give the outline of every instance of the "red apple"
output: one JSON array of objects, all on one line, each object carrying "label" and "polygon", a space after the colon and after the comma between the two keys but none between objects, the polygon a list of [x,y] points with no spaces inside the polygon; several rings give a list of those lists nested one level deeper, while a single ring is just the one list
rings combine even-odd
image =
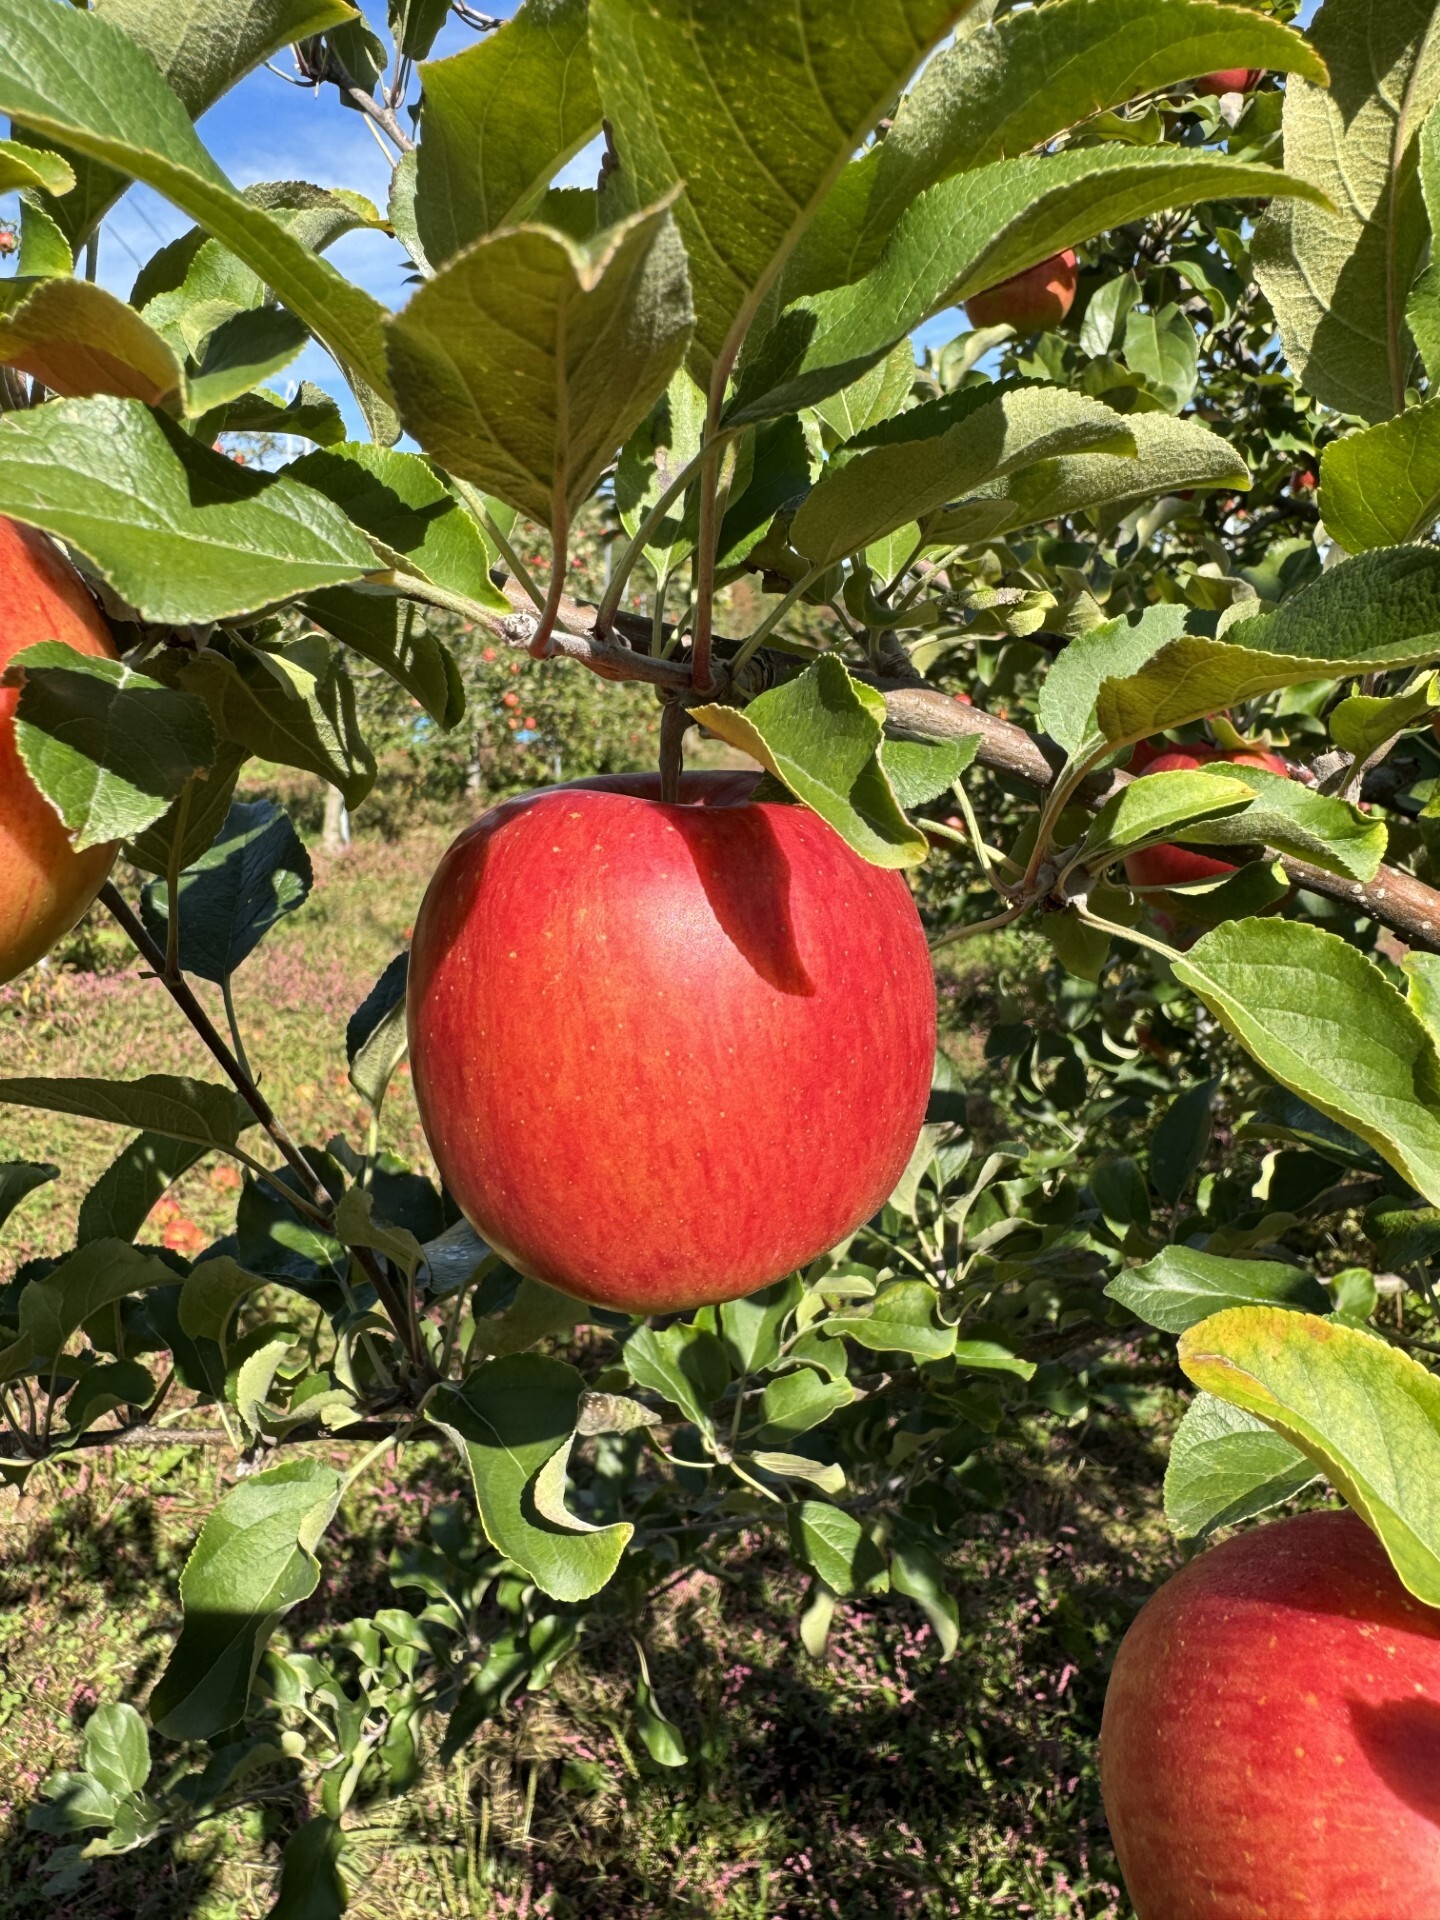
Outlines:
[{"label": "red apple", "polygon": [[1192,90],[1195,95],[1202,97],[1218,97],[1231,93],[1246,93],[1252,91],[1263,77],[1263,70],[1225,69],[1205,74],[1194,81]]},{"label": "red apple", "polygon": [[969,298],[965,303],[967,316],[975,328],[1008,324],[1023,336],[1058,325],[1069,312],[1074,302],[1077,280],[1075,252],[1066,250]]},{"label": "red apple", "polygon": [[864,863],[817,815],[799,805],[750,802],[755,773],[687,773],[678,805],[660,803],[657,776],[608,776],[523,795],[489,810],[451,846],[431,882],[417,920],[410,965],[409,1020],[413,1081],[427,1137],[446,1185],[476,1230],[522,1271],[592,1302],[644,1314],[740,1297],[805,1264],[862,1224],[892,1192],[918,1137],[933,1069],[936,1023],[934,982],[920,920],[904,878]]},{"label": "red apple", "polygon": [[1330,1511],[1293,1517],[1232,1538],[1192,1561],[1147,1603],[1123,1641],[1110,1679],[1099,1744],[1106,1816],[1138,1920],[1435,1920],[1440,1914],[1440,1615],[1404,1591],[1375,1535],[1353,1514]]},{"label": "red apple", "polygon": [[[108,877],[117,849],[112,843],[77,852],[62,821],[34,785],[20,757],[13,731],[19,688],[0,686],[0,983],[8,981],[40,959],[78,921]],[[0,674],[16,653],[43,641],[60,641],[89,656],[114,656],[115,650],[107,625],[81,579],[50,540],[33,530],[0,518],[0,579],[4,584],[4,618],[0,628]]]},{"label": "red apple", "polygon": [[[1131,884],[1137,887],[1169,887],[1226,876],[1236,870],[1233,864],[1194,852],[1188,848],[1166,843],[1149,847],[1127,856],[1124,865]],[[1260,768],[1287,778],[1289,770],[1278,756],[1265,750],[1221,749],[1202,744],[1184,747],[1165,746],[1158,753],[1150,741],[1139,743],[1131,760],[1131,770],[1141,777],[1170,771],[1189,770],[1217,761]]]}]

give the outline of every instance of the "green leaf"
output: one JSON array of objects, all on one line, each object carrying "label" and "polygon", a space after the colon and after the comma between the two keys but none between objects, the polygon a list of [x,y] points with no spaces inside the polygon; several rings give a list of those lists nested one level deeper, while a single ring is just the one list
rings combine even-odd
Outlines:
[{"label": "green leaf", "polygon": [[864,434],[849,458],[826,468],[795,516],[789,533],[793,546],[819,566],[825,567],[988,481],[1041,461],[1084,451],[1131,455],[1136,445],[1127,421],[1098,401],[1057,388],[1037,386],[991,396],[987,387],[963,392],[901,414]]},{"label": "green leaf", "polygon": [[183,686],[205,700],[219,735],[266,759],[313,772],[339,789],[351,809],[361,804],[374,782],[376,762],[359,726],[353,685],[336,651],[317,634],[275,651],[252,646],[235,635],[229,639],[228,656],[211,647],[191,657],[180,672]]},{"label": "green leaf", "polygon": [[480,236],[531,217],[550,179],[599,131],[602,109],[591,70],[586,0],[527,0],[500,29],[466,51],[425,67],[420,146],[417,157],[415,212],[417,230],[429,259],[439,266]]},{"label": "green leaf", "polygon": [[1219,1527],[1238,1525],[1293,1498],[1317,1478],[1314,1464],[1283,1436],[1252,1415],[1202,1391],[1189,1406],[1173,1438],[1164,1484],[1165,1514],[1170,1527],[1183,1540],[1201,1539]]},{"label": "green leaf", "polygon": [[1105,680],[1127,677],[1146,663],[1161,646],[1183,633],[1186,610],[1178,606],[1161,605],[1146,608],[1133,624],[1122,618],[1103,622],[1070,641],[1044,676],[1039,692],[1039,716],[1043,729],[1074,759],[1100,739],[1095,720],[1095,701]]},{"label": "green leaf", "polygon": [[63,196],[75,186],[75,171],[64,157],[56,153],[31,147],[10,139],[0,139],[0,192],[31,189],[39,189],[52,196]]},{"label": "green leaf", "polygon": [[637,1329],[625,1344],[625,1364],[635,1385],[655,1391],[672,1403],[705,1434],[713,1432],[712,1408],[724,1393],[731,1379],[731,1369],[726,1347],[715,1334],[690,1324],[678,1323],[660,1331],[647,1325]]},{"label": "green leaf", "polygon": [[1407,979],[1407,999],[1424,1023],[1440,1042],[1440,955],[1411,952],[1404,956],[1401,965]]},{"label": "green leaf", "polygon": [[8,1162],[0,1164],[0,1228],[5,1223],[16,1208],[30,1193],[59,1177],[60,1168],[52,1163]]},{"label": "green leaf", "polygon": [[680,1730],[663,1713],[656,1702],[644,1653],[636,1642],[639,1665],[635,1686],[636,1725],[642,1742],[650,1756],[657,1764],[669,1768],[677,1768],[688,1764],[688,1756]]},{"label": "green leaf", "polygon": [[1113,743],[1141,739],[1261,694],[1304,682],[1424,665],[1440,657],[1440,550],[1416,546],[1366,554],[1333,567],[1272,611],[1235,621],[1218,640],[1185,634],[1160,649],[1138,672],[1104,683],[1097,700],[1097,721],[1105,737]]},{"label": "green leaf", "polygon": [[1173,965],[1176,977],[1192,988],[1238,1042],[1282,1085],[1365,1141],[1432,1203],[1440,1204],[1440,1056],[1428,1028],[1373,962],[1335,935],[1306,924],[1248,919],[1213,929]]},{"label": "green leaf", "polygon": [[1123,351],[1126,364],[1140,377],[1148,391],[1172,413],[1179,413],[1194,397],[1199,375],[1199,342],[1194,323],[1180,307],[1172,303],[1155,312],[1132,309],[1125,326]]},{"label": "green leaf", "polygon": [[210,765],[216,754],[215,734],[202,703],[110,658],[84,655],[62,642],[49,640],[11,657],[10,667],[24,675],[15,715],[15,741],[28,774],[71,831],[77,850],[137,834],[160,817],[192,776]]},{"label": "green leaf", "polygon": [[174,1276],[167,1265],[119,1240],[101,1240],[82,1247],[39,1280],[29,1282],[19,1297],[17,1339],[0,1354],[0,1378],[8,1378],[42,1360],[53,1364],[80,1328],[102,1309],[134,1293],[172,1282]]},{"label": "green leaf", "polygon": [[533,1484],[546,1464],[570,1442],[583,1381],[572,1366],[533,1354],[516,1354],[481,1365],[461,1386],[441,1385],[429,1401],[431,1418],[451,1437],[471,1470],[484,1531],[493,1546],[521,1567],[548,1596],[571,1603],[590,1598],[610,1580],[634,1528],[627,1522],[592,1530],[570,1516],[568,1527],[537,1512]]},{"label": "green leaf", "polygon": [[886,1584],[885,1560],[869,1534],[851,1514],[824,1502],[798,1501],[785,1510],[791,1546],[798,1560],[837,1594],[847,1594]]},{"label": "green leaf", "polygon": [[256,1122],[247,1104],[229,1087],[171,1075],[149,1075],[130,1081],[76,1078],[15,1078],[0,1080],[0,1105],[17,1105],[66,1114],[189,1141],[205,1149],[230,1150],[243,1130]]},{"label": "green leaf", "polygon": [[[199,140],[186,107],[164,82],[150,57],[102,14],[34,4],[34,0],[0,0],[0,108],[19,126],[144,182],[200,223],[257,273],[326,346],[355,381],[383,396],[386,388],[380,304],[339,275],[268,212],[245,199],[225,178]],[[97,206],[93,198],[84,224],[86,232],[122,183],[106,182]],[[55,204],[69,212],[69,198]]]},{"label": "green leaf", "polygon": [[905,818],[885,777],[880,751],[885,714],[883,697],[853,680],[837,658],[821,657],[794,680],[761,694],[743,710],[709,704],[693,710],[694,720],[755,759],[840,834],[857,853],[874,864],[891,868],[919,865],[928,854],[928,841]]},{"label": "green leaf", "polygon": [[397,955],[388,965],[347,1025],[345,1040],[350,1082],[368,1104],[379,1111],[390,1080],[407,1051],[406,1003],[409,951]]},{"label": "green leaf", "polygon": [[191,417],[200,417],[236,399],[289,364],[309,344],[309,331],[304,323],[281,306],[263,305],[232,315],[207,336],[198,366],[187,381],[186,412]]},{"label": "green leaf", "polygon": [[[845,1337],[870,1350],[884,1352],[905,1352],[927,1361],[947,1357],[956,1351],[956,1329],[939,1321],[937,1289],[923,1281],[900,1281],[884,1286],[866,1312],[835,1314],[823,1323],[825,1333],[832,1338]],[[1015,1362],[1017,1372],[1029,1363]]]},{"label": "green leaf", "polygon": [[1319,1313],[1327,1312],[1330,1300],[1318,1282],[1302,1270],[1279,1262],[1222,1257],[1174,1244],[1145,1265],[1124,1272],[1104,1289],[1108,1297],[1118,1300],[1147,1324],[1176,1335],[1224,1308],[1243,1305],[1278,1306]]},{"label": "green leaf", "polygon": [[590,0],[591,45],[603,108],[616,140],[624,173],[641,203],[656,201],[682,183],[686,190],[676,209],[695,280],[697,376],[706,384],[716,360],[728,366],[753,314],[847,162],[928,52],[975,0],[832,0],[821,10],[777,10],[764,0]]},{"label": "green leaf", "polygon": [[1374,1335],[1337,1322],[1263,1308],[1238,1308],[1217,1315],[1182,1335],[1178,1354],[1182,1368],[1196,1385],[1259,1418],[1305,1453],[1378,1534],[1404,1586],[1427,1605],[1440,1605],[1440,1381],[1414,1360]]},{"label": "green leaf", "polygon": [[[1147,499],[1182,491],[1249,489],[1250,474],[1227,440],[1193,420],[1177,420],[1158,412],[1126,416],[1138,450],[1134,459],[1100,453],[1069,455],[1028,468],[1013,478],[984,487],[957,517],[987,505],[992,511],[991,531],[1009,531],[1062,517],[1122,509]],[[937,516],[925,525],[928,543],[945,544],[951,536],[946,516]],[[955,537],[974,538],[963,527]]]},{"label": "green leaf", "polygon": [[1150,1184],[1163,1200],[1176,1205],[1202,1166],[1211,1140],[1215,1101],[1221,1083],[1217,1077],[1183,1090],[1172,1101],[1156,1127],[1150,1145],[1148,1169]]},{"label": "green leaf", "polygon": [[1374,421],[1402,411],[1413,352],[1405,326],[1405,301],[1429,240],[1428,223],[1417,176],[1417,146],[1421,127],[1440,94],[1440,46],[1434,34],[1432,0],[1390,0],[1381,8],[1365,0],[1329,0],[1311,28],[1312,43],[1336,76],[1331,90],[1297,76],[1287,84],[1283,117],[1285,167],[1324,191],[1336,212],[1298,203],[1273,204],[1258,226],[1252,251],[1256,272],[1276,314],[1288,359],[1307,392],[1326,405]]},{"label": "green leaf", "polygon": [[283,477],[241,466],[193,440],[181,428],[135,401],[100,396],[0,414],[0,512],[64,539],[91,559],[106,582],[148,622],[183,625],[255,612],[317,588],[354,579],[378,567],[370,544],[329,501]]},{"label": "green leaf", "polygon": [[883,760],[886,777],[899,805],[907,810],[927,803],[950,790],[978,753],[980,741],[977,734],[944,741],[914,741],[887,739],[883,747]]},{"label": "green leaf", "polygon": [[405,426],[449,471],[476,484],[547,525],[566,525],[617,450],[664,390],[683,358],[693,324],[683,248],[669,207],[660,204],[582,243],[538,226],[513,229],[478,241],[426,283],[390,325],[391,368]]},{"label": "green leaf", "polygon": [[1351,554],[1426,538],[1440,518],[1440,400],[1412,407],[1392,419],[1334,441],[1326,447],[1321,459],[1319,505],[1328,533]]},{"label": "green leaf", "polygon": [[259,388],[209,412],[194,423],[195,438],[208,443],[227,432],[289,435],[304,438],[322,446],[333,446],[346,440],[346,428],[337,402],[314,383],[302,382],[289,402],[269,388]]},{"label": "green leaf", "polygon": [[1327,716],[1330,733],[1337,746],[1352,754],[1356,762],[1362,764],[1399,734],[1414,725],[1428,720],[1440,702],[1440,681],[1434,673],[1425,676],[1400,694],[1392,696],[1353,695],[1338,703]]},{"label": "green leaf", "polygon": [[958,1603],[945,1586],[943,1565],[937,1555],[923,1544],[911,1542],[892,1548],[890,1556],[890,1583],[893,1590],[916,1602],[922,1609],[939,1644],[941,1662],[949,1661],[960,1646],[960,1619]]},{"label": "green leaf", "polygon": [[718,1309],[719,1329],[733,1366],[739,1373],[752,1373],[769,1369],[779,1356],[782,1330],[803,1297],[803,1289],[799,1277],[792,1275],[756,1293],[723,1303]]},{"label": "green leaf", "polygon": [[324,1815],[315,1815],[288,1838],[283,1851],[279,1894],[266,1920],[340,1920],[349,1907],[348,1890],[338,1868],[345,1850],[345,1837],[339,1821]]},{"label": "green leaf", "polygon": [[152,1724],[170,1740],[205,1740],[238,1724],[244,1716],[254,1672],[274,1627],[289,1609],[315,1591],[321,1569],[313,1551],[337,1510],[343,1483],[338,1471],[316,1459],[302,1458],[271,1468],[233,1486],[206,1521],[180,1579],[184,1621],[180,1637],[148,1703]]},{"label": "green leaf", "polygon": [[1160,772],[1133,780],[1112,797],[1097,814],[1084,843],[1085,859],[1093,867],[1112,859],[1121,850],[1160,839],[1182,823],[1198,820],[1212,822],[1219,815],[1244,816],[1252,790],[1241,780],[1222,784],[1207,772],[1197,769]]},{"label": "green leaf", "polygon": [[801,1367],[767,1381],[761,1399],[758,1439],[768,1443],[778,1443],[819,1426],[836,1411],[852,1402],[855,1391],[846,1380],[828,1380],[809,1367]]},{"label": "green leaf", "polygon": [[20,248],[17,257],[17,275],[28,278],[35,277],[69,276],[74,270],[74,257],[70,244],[57,222],[47,213],[38,192],[22,192]]},{"label": "green leaf", "polygon": [[[616,506],[628,534],[636,535],[650,510],[700,451],[705,432],[706,397],[683,367],[678,369],[649,418],[632,435],[621,452],[615,474]],[[645,554],[662,580],[693,550],[699,514],[688,511],[685,497],[677,500],[653,532]]]},{"label": "green leaf", "polygon": [[171,346],[130,307],[95,284],[67,277],[5,281],[0,322],[0,361],[23,369],[53,392],[67,397],[102,393],[132,398],[174,413],[180,409],[185,387],[185,373]]},{"label": "green leaf", "polygon": [[1116,144],[1006,160],[940,183],[914,201],[895,225],[885,252],[870,272],[852,284],[794,301],[746,362],[732,418],[736,421],[762,418],[814,402],[850,383],[927,317],[1078,243],[1162,209],[1216,199],[1313,192],[1271,168],[1231,160],[1212,152],[1165,147],[1145,150]]},{"label": "green leaf", "polygon": [[1312,791],[1299,782],[1263,769],[1220,762],[1207,769],[1212,779],[1245,786],[1255,795],[1242,812],[1176,830],[1177,842],[1218,846],[1263,845],[1365,884],[1375,877],[1386,850],[1388,831],[1383,821],[1371,817],[1352,804]]},{"label": "green leaf", "polygon": [[167,874],[177,833],[180,838],[179,858],[181,867],[189,866],[205,852],[220,831],[229,812],[241,766],[249,756],[232,741],[219,746],[211,768],[198,772],[186,793],[182,793],[150,827],[126,842],[124,853],[132,863],[150,874]]},{"label": "green leaf", "polygon": [[900,342],[887,357],[868,370],[855,383],[819,401],[813,410],[840,443],[848,442],[897,415],[915,382],[917,373],[914,349],[908,338]]},{"label": "green leaf", "polygon": [[402,557],[416,576],[498,611],[510,611],[509,602],[488,577],[494,557],[480,526],[427,460],[413,454],[361,444],[346,444],[306,455],[286,468],[287,477],[328,497],[361,529]]},{"label": "green leaf", "polygon": [[[340,587],[307,596],[303,610],[321,629],[390,675],[447,732],[459,724],[466,710],[466,691],[451,649],[439,639],[416,604],[388,591]],[[496,591],[486,586],[487,602]]]},{"label": "green leaf", "polygon": [[107,1790],[119,1796],[142,1790],[149,1776],[150,1762],[148,1734],[142,1717],[134,1707],[120,1702],[103,1702],[86,1724],[83,1751],[86,1770]]},{"label": "green leaf", "polygon": [[1301,36],[1240,6],[1218,7],[1209,0],[1054,0],[1043,9],[1013,13],[964,35],[932,60],[902,103],[882,144],[849,171],[870,163],[861,238],[851,258],[868,264],[911,199],[943,178],[1037,148],[1103,110],[1204,73],[1239,66],[1300,73],[1323,84],[1324,66]]},{"label": "green leaf", "polygon": [[424,1260],[424,1251],[415,1235],[406,1228],[391,1226],[373,1217],[375,1198],[373,1193],[361,1187],[351,1187],[341,1199],[335,1218],[335,1233],[344,1245],[376,1250],[400,1267],[411,1282]]},{"label": "green leaf", "polygon": [[156,1382],[147,1369],[135,1360],[126,1360],[95,1365],[85,1370],[65,1405],[66,1439],[75,1439],[105,1414],[127,1406],[142,1410],[150,1404],[156,1392]]},{"label": "green leaf", "polygon": [[251,1292],[274,1282],[249,1272],[228,1256],[223,1255],[196,1265],[185,1280],[179,1292],[178,1313],[180,1327],[190,1338],[213,1340],[224,1352],[231,1322],[236,1308]]},{"label": "green leaf", "polygon": [[78,1246],[109,1237],[133,1242],[157,1201],[173,1182],[205,1156],[206,1148],[194,1142],[177,1140],[160,1133],[143,1132],[125,1146],[86,1194],[79,1209],[76,1234]]},{"label": "green leaf", "polygon": [[[181,873],[179,887],[179,954],[181,969],[219,984],[237,969],[278,921],[304,904],[314,881],[310,858],[287,815],[273,801],[235,802],[216,840],[201,858]],[[151,936],[163,948],[167,944],[170,914],[168,883],[156,880],[142,890],[142,913]]]}]

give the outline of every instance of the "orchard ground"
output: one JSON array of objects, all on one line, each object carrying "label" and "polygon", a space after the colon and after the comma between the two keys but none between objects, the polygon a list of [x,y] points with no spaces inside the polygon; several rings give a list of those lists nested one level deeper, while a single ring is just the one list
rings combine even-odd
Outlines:
[{"label": "orchard ground", "polygon": [[[1180,1403],[1169,1366],[1132,1361],[1111,1401],[1099,1375],[1084,1424],[1038,1421],[973,1473],[973,1526],[949,1569],[962,1611],[962,1646],[947,1664],[912,1606],[883,1596],[850,1604],[837,1618],[825,1661],[812,1661],[798,1640],[802,1581],[759,1534],[728,1543],[659,1597],[650,1638],[653,1679],[692,1756],[682,1772],[659,1769],[628,1738],[629,1643],[595,1633],[546,1694],[521,1695],[447,1771],[433,1759],[411,1795],[356,1818],[349,1875],[361,1920],[429,1915],[882,1920],[1003,1913],[1047,1920],[1129,1920],[1101,1813],[1093,1753],[1108,1666],[1129,1618],[1178,1557],[1159,1512],[1164,1443]],[[217,1489],[218,1461],[181,1449],[91,1457],[82,1465],[35,1476],[22,1499],[7,1492],[0,1550],[0,1915],[102,1920],[249,1920],[274,1892],[261,1811],[209,1853],[180,1845],[157,1873],[153,1851],[106,1864],[73,1904],[42,1893],[46,1842],[23,1828],[40,1781],[76,1758],[80,1729],[98,1697],[144,1697],[178,1623],[177,1572]],[[316,892],[237,976],[239,1014],[270,1098],[307,1141],[362,1129],[366,1113],[334,1065],[346,1018],[404,939],[447,830],[437,823],[394,845],[363,837],[336,860],[316,853]],[[94,916],[51,965],[0,991],[0,1074],[207,1071],[201,1046]],[[303,1645],[324,1619],[395,1604],[385,1557],[423,1526],[422,1485],[459,1479],[442,1453],[411,1450],[404,1473],[365,1482],[330,1548],[322,1590],[286,1624],[284,1637]],[[57,1159],[66,1175],[27,1200],[9,1227],[17,1260],[63,1248],[80,1198],[124,1136],[8,1108],[0,1158]],[[982,1032],[995,1019],[995,983],[1017,956],[994,940],[965,948],[963,972],[941,973],[946,1045],[984,1123]],[[192,1256],[233,1218],[234,1175],[211,1162],[186,1175],[151,1221],[157,1235]],[[402,1075],[386,1113],[388,1144],[417,1165],[428,1162],[407,1080]]]}]

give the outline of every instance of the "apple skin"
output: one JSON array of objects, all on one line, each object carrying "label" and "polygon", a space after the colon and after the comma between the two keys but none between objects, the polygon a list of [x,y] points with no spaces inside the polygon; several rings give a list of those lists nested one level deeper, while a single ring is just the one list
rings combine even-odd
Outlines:
[{"label": "apple skin", "polygon": [[478,1232],[523,1272],[593,1303],[637,1313],[680,1310],[744,1295],[811,1261],[871,1217],[892,1191],[916,1142],[927,1103],[936,1043],[936,996],[926,940],[905,879],[864,863],[819,817],[800,805],[749,803],[755,773],[685,774],[678,806],[660,803],[658,775],[606,776],[523,795],[489,810],[452,844],[433,877],[416,921],[408,993],[412,1079],[426,1133],[445,1184]]},{"label": "apple skin", "polygon": [[1010,325],[1022,336],[1057,326],[1069,314],[1075,298],[1077,281],[1077,263],[1074,251],[1066,250],[966,300],[965,309],[973,328]]},{"label": "apple skin", "polygon": [[[77,923],[111,872],[118,848],[112,843],[76,852],[66,828],[26,772],[15,740],[14,719],[20,689],[0,686],[0,984],[9,981],[40,959]],[[52,542],[34,530],[0,518],[0,579],[4,584],[4,616],[0,626],[0,674],[19,651],[45,641],[60,641],[87,655],[115,657],[115,650],[107,624],[81,579]]]},{"label": "apple skin", "polygon": [[[1174,844],[1162,843],[1127,856],[1124,865],[1131,884],[1138,887],[1168,887],[1225,876],[1236,871],[1234,865]],[[1259,768],[1288,778],[1289,768],[1275,753],[1238,749],[1224,750],[1201,744],[1184,747],[1167,747],[1156,754],[1149,742],[1141,742],[1133,756],[1130,769],[1140,777],[1171,771],[1189,770],[1218,761]]]},{"label": "apple skin", "polygon": [[1149,1600],[1121,1644],[1109,1684],[1099,1741],[1102,1789],[1110,1829],[1138,1920],[1434,1920],[1440,1913],[1440,1614],[1404,1591],[1373,1532],[1353,1514],[1333,1511],[1295,1516],[1237,1536],[1193,1560]]},{"label": "apple skin", "polygon": [[1192,90],[1195,95],[1202,97],[1220,97],[1230,93],[1247,93],[1255,88],[1263,76],[1263,70],[1229,69],[1215,71],[1201,76],[1194,81]]}]

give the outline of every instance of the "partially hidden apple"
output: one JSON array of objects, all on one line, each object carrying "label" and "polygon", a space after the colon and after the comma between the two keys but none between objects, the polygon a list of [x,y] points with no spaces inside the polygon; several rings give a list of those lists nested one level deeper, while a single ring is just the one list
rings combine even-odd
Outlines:
[{"label": "partially hidden apple", "polygon": [[523,795],[489,810],[450,847],[430,884],[416,922],[407,995],[412,1075],[423,1124],[443,1180],[478,1232],[523,1272],[594,1303],[639,1313],[689,1308],[746,1294],[809,1262],[872,1216],[896,1185],[918,1138],[933,1071],[936,997],[926,941],[905,879],[864,862],[813,811],[798,805],[752,802],[753,772],[685,774],[678,805],[660,802],[658,776],[606,776]]},{"label": "partially hidden apple", "polygon": [[1291,1517],[1232,1538],[1194,1560],[1150,1598],[1119,1647],[1105,1702],[1100,1745],[1102,1791],[1110,1830],[1138,1920],[1435,1920],[1440,1913],[1440,1614],[1404,1591],[1374,1533],[1353,1514],[1330,1511]]},{"label": "partially hidden apple", "polygon": [[[1174,887],[1204,880],[1221,878],[1236,871],[1234,865],[1179,845],[1162,843],[1126,856],[1125,869],[1132,886],[1149,888]],[[1187,771],[1218,761],[1258,768],[1286,778],[1290,771],[1278,755],[1261,749],[1221,749],[1203,744],[1180,747],[1167,746],[1156,754],[1147,741],[1137,748],[1129,769],[1141,778],[1170,771]]]},{"label": "partially hidden apple", "polygon": [[1058,325],[1071,311],[1077,288],[1077,262],[1075,252],[1067,249],[965,300],[966,314],[974,328],[1010,325],[1020,335],[1032,334]]},{"label": "partially hidden apple", "polygon": [[1192,91],[1195,95],[1203,97],[1219,97],[1232,93],[1246,93],[1252,91],[1263,77],[1263,70],[1229,69],[1211,72],[1197,78],[1193,83]]},{"label": "partially hidden apple", "polygon": [[[22,761],[15,738],[14,717],[19,698],[18,688],[0,686],[0,984],[12,979],[41,958],[75,925],[108,877],[118,849],[112,843],[77,852],[62,821],[35,786]],[[59,641],[88,656],[114,656],[115,650],[106,621],[77,573],[50,540],[33,530],[0,518],[0,578],[4,592],[3,622],[0,626],[0,674],[18,652],[44,641]]]}]

